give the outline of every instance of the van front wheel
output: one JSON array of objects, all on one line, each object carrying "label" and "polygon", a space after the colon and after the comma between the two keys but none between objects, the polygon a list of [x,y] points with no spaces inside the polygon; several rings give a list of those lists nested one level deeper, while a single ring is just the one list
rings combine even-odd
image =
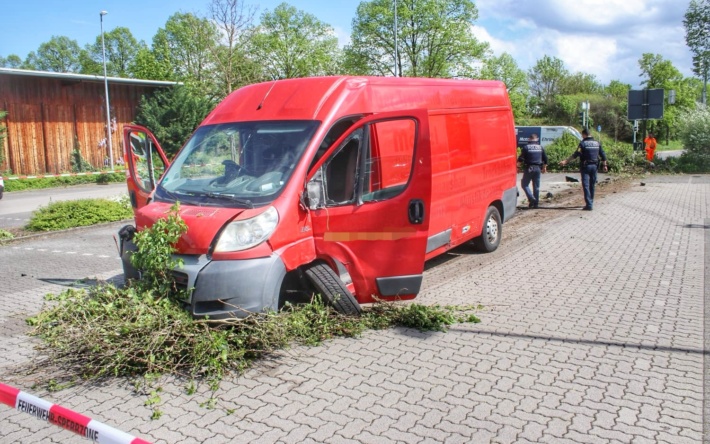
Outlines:
[{"label": "van front wheel", "polygon": [[484,221],[483,230],[480,236],[474,239],[473,243],[476,249],[485,252],[492,252],[496,250],[500,243],[502,235],[502,220],[498,209],[494,206],[490,206],[487,211]]},{"label": "van front wheel", "polygon": [[350,316],[359,316],[362,312],[360,305],[335,272],[325,264],[321,263],[316,263],[305,268],[305,275],[318,293],[322,296],[323,301],[335,308],[339,313]]}]

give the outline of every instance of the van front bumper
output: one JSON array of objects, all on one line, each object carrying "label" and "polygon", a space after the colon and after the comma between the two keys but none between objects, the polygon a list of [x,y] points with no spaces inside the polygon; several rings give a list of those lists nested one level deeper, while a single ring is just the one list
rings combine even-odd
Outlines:
[{"label": "van front bumper", "polygon": [[[243,318],[252,313],[277,310],[281,284],[286,273],[286,268],[280,256],[273,254],[267,257],[239,260],[213,261],[205,255],[173,255],[174,258],[183,262],[183,266],[172,271],[177,284],[180,288],[188,290],[189,298],[186,302],[193,316],[212,319]],[[140,279],[140,272],[131,264],[130,257],[136,248],[131,239],[126,239],[121,235],[120,253],[123,264],[125,279]]]}]

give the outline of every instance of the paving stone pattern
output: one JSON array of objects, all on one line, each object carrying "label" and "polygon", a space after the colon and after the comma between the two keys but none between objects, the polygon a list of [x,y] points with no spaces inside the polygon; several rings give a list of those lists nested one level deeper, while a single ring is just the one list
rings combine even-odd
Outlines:
[{"label": "paving stone pattern", "polygon": [[[234,442],[422,443],[426,442],[471,443],[701,443],[703,426],[704,271],[710,202],[710,177],[651,178],[646,184],[597,201],[594,212],[565,211],[550,223],[531,226],[527,232],[503,245],[491,258],[461,250],[428,267],[420,302],[430,304],[483,304],[482,323],[459,325],[444,333],[422,333],[408,328],[368,333],[357,339],[338,339],[316,348],[298,347],[257,365],[245,375],[224,382],[213,410],[204,405],[211,393],[202,385],[192,397],[185,394],[186,381],[162,380],[162,418],[152,421],[144,396],[135,395],[126,381],[84,386],[51,393],[32,387],[32,381],[10,374],[10,367],[34,358],[30,339],[16,332],[18,319],[39,309],[42,294],[52,287],[4,293],[0,302],[0,352],[7,360],[0,364],[0,380],[11,376],[21,388],[130,433],[161,443]],[[0,442],[81,442],[85,441],[0,405]]]}]

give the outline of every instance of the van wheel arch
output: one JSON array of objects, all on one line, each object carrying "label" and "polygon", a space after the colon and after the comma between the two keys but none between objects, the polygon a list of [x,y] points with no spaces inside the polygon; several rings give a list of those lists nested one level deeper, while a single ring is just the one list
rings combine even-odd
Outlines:
[{"label": "van wheel arch", "polygon": [[303,304],[312,302],[314,294],[320,294],[323,302],[331,306],[340,313],[347,315],[354,315],[358,316],[362,313],[362,309],[352,293],[347,288],[338,275],[329,264],[322,260],[318,260],[302,266],[287,273],[282,282],[279,297],[279,311],[288,303],[293,304]]},{"label": "van wheel arch", "polygon": [[502,212],[502,208],[494,202],[487,209],[483,222],[481,234],[477,238],[473,239],[473,244],[476,249],[483,252],[492,252],[496,250],[500,244],[502,236],[502,229],[503,223]]}]

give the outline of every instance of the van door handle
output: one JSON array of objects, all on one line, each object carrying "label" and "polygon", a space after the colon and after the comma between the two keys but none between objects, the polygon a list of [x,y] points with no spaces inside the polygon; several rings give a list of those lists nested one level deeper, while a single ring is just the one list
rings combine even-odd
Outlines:
[{"label": "van door handle", "polygon": [[415,224],[422,224],[424,219],[424,204],[422,200],[418,199],[414,199],[409,202],[408,213],[410,223]]}]

